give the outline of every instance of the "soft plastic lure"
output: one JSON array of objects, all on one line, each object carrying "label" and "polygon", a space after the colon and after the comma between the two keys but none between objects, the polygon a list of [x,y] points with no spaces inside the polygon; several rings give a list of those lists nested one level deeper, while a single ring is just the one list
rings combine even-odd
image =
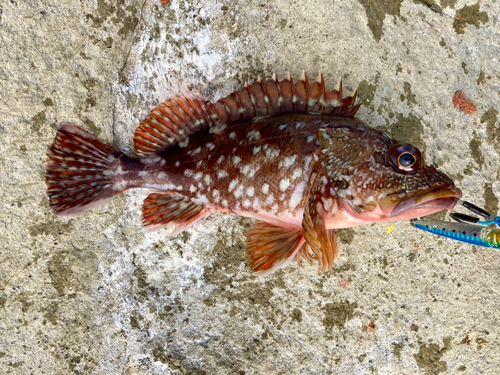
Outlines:
[{"label": "soft plastic lure", "polygon": [[[413,227],[438,235],[459,241],[479,246],[487,247],[500,248],[500,228],[500,216],[495,216],[469,202],[458,200],[458,202],[471,211],[485,219],[485,221],[481,221],[479,218],[459,213],[453,213],[449,215],[457,222],[450,222],[434,220],[412,220]],[[494,224],[498,227],[493,227]]]}]

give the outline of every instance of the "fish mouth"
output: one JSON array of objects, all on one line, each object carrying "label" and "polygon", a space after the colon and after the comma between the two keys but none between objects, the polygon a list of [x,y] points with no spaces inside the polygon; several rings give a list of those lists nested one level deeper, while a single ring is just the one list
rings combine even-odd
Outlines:
[{"label": "fish mouth", "polygon": [[408,193],[404,192],[394,193],[387,196],[380,201],[380,205],[384,213],[388,217],[403,220],[429,215],[446,209],[451,210],[456,204],[458,199],[462,197],[462,191],[453,185],[445,188],[439,188],[419,194],[418,193],[408,196]]}]

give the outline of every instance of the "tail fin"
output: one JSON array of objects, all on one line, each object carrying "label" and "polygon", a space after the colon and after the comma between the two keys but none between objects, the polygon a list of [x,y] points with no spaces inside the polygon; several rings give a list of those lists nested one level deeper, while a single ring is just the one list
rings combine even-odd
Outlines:
[{"label": "tail fin", "polygon": [[123,179],[115,174],[121,165],[119,158],[123,154],[119,152],[112,146],[103,144],[99,139],[77,126],[68,123],[64,123],[59,126],[54,142],[47,153],[47,167],[46,175],[47,191],[52,208],[57,216],[70,216],[75,215],[98,206],[113,198],[124,190]]}]

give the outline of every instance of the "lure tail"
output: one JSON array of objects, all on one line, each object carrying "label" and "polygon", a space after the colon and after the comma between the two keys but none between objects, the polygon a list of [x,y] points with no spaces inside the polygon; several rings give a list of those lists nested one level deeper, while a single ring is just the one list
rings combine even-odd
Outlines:
[{"label": "lure tail", "polygon": [[48,187],[47,191],[52,209],[59,216],[70,216],[75,215],[103,204],[126,189],[126,185],[120,173],[121,169],[120,157],[125,156],[112,146],[106,145],[89,133],[77,126],[68,123],[64,123],[59,126],[55,140],[48,152],[46,182]]}]

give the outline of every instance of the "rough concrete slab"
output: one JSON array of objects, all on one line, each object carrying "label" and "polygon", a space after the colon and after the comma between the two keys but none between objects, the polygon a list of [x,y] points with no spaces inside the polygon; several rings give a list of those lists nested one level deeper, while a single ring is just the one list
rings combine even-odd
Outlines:
[{"label": "rough concrete slab", "polygon": [[[383,1],[205,0],[139,1],[5,0],[0,3],[0,177],[2,200],[0,237],[0,372],[7,374],[369,374],[500,374],[499,274],[500,253],[495,249],[480,248],[431,236],[412,228],[408,222],[397,223],[391,233],[384,223],[339,232],[341,254],[332,271],[318,276],[315,265],[300,268],[295,264],[264,278],[251,275],[244,251],[244,234],[252,221],[220,213],[178,237],[168,238],[165,231],[147,235],[140,227],[140,206],[146,191],[131,191],[101,208],[70,219],[58,219],[49,211],[44,182],[44,155],[59,122],[72,121],[128,153],[132,153],[132,134],[139,121],[153,106],[178,90],[195,89],[212,99],[275,71],[282,77],[288,70],[297,78],[304,67],[313,77],[321,69],[330,87],[341,75],[348,90],[358,86],[363,105],[359,118],[401,140],[414,143],[424,151],[426,159],[453,177],[468,199],[493,211],[499,210],[500,110],[499,24],[500,4],[494,0]],[[455,91],[462,91],[478,111],[468,114],[453,106]]]}]

